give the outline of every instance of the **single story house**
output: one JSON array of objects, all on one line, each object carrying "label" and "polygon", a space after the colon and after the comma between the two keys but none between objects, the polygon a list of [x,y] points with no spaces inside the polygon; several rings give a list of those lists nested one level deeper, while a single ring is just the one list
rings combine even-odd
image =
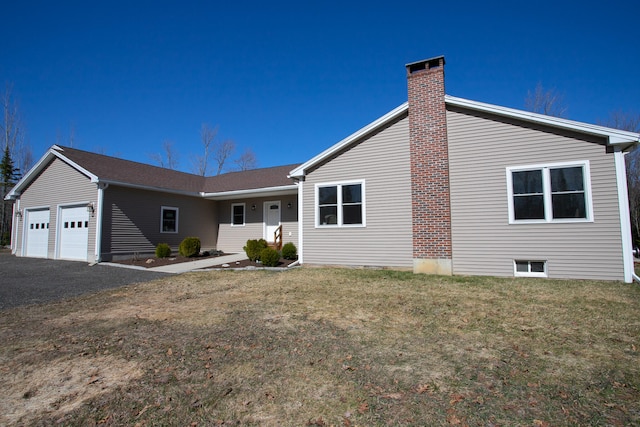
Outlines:
[{"label": "single story house", "polygon": [[164,242],[176,247],[185,236],[193,235],[201,238],[203,247],[230,252],[240,251],[248,238],[264,238],[273,242],[274,231],[281,225],[283,241],[297,244],[301,264],[372,266],[406,269],[419,273],[576,278],[633,281],[634,273],[624,154],[640,141],[639,134],[444,95],[444,56],[407,64],[408,101],[302,164],[202,177],[54,145],[20,181],[7,198],[15,200],[12,250],[16,255],[81,260],[96,262],[153,251],[156,244]]}]

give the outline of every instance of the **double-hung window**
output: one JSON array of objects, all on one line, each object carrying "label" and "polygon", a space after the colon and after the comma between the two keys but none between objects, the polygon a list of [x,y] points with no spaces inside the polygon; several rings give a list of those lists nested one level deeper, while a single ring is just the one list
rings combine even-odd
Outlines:
[{"label": "double-hung window", "polygon": [[232,210],[231,214],[232,218],[232,223],[231,221],[232,226],[245,226],[245,203],[239,203],[237,204],[232,204]]},{"label": "double-hung window", "polygon": [[162,206],[161,209],[161,233],[178,233],[178,215],[179,211],[178,208]]},{"label": "double-hung window", "polygon": [[509,219],[511,223],[528,222],[556,222],[589,221],[593,220],[590,189],[589,162],[582,162],[542,165],[507,168],[507,179],[509,198]]},{"label": "double-hung window", "polygon": [[364,181],[356,181],[352,182],[321,184],[316,184],[316,225],[320,227],[338,227],[361,226],[365,226],[364,185]]}]

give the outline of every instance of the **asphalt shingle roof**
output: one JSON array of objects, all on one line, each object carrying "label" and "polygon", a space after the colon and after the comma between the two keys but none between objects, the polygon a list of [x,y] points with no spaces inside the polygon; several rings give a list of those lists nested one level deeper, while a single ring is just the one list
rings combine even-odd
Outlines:
[{"label": "asphalt shingle roof", "polygon": [[192,193],[214,193],[265,188],[292,185],[293,181],[287,177],[290,171],[298,166],[297,164],[227,173],[215,176],[205,177],[146,164],[62,146],[57,146],[56,150],[65,157],[102,180],[110,182]]}]

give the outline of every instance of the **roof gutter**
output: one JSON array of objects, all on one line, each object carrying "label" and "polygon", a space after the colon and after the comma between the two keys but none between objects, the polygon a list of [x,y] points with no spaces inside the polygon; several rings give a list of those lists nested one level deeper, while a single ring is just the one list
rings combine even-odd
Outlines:
[{"label": "roof gutter", "polygon": [[106,180],[97,178],[94,181],[92,178],[92,182],[98,184],[104,184],[137,189],[153,191],[179,195],[192,196],[199,196],[202,194],[200,192],[194,191],[193,192],[177,190],[169,189],[161,187],[157,187],[142,185],[110,180]]},{"label": "roof gutter", "polygon": [[277,186],[253,189],[239,190],[211,193],[200,192],[200,195],[205,198],[210,199],[221,199],[240,198],[248,196],[254,196],[263,194],[266,195],[271,195],[275,193],[286,194],[293,194],[297,193],[297,185],[293,184],[294,185]]}]

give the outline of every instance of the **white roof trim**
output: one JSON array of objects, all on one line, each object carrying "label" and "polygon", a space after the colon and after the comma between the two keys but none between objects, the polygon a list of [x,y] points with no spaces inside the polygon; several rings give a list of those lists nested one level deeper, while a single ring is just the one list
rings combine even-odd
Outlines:
[{"label": "white roof trim", "polygon": [[151,191],[189,196],[198,196],[202,194],[198,192],[192,192],[181,190],[177,190],[160,187],[149,186],[149,185],[136,184],[120,181],[100,179],[95,180],[97,181],[91,181],[93,182],[129,188],[139,189]]},{"label": "white roof trim", "polygon": [[[445,104],[453,106],[457,106],[465,108],[494,114],[563,129],[604,137],[610,145],[628,145],[640,142],[640,134],[571,120],[554,117],[476,101],[445,95]],[[289,176],[293,178],[299,178],[306,175],[306,170],[326,159],[348,146],[367,133],[395,119],[408,111],[408,103],[404,103],[398,107],[337,143],[290,172]]]},{"label": "white roof trim", "polygon": [[446,95],[445,100],[446,104],[490,113],[559,128],[600,136],[607,138],[608,143],[612,145],[623,144],[632,144],[640,142],[640,134],[571,120],[505,107],[470,100]]},{"label": "white roof trim", "polygon": [[253,189],[239,190],[211,193],[200,193],[202,197],[209,199],[235,199],[249,196],[258,195],[293,194],[297,193],[298,186],[295,184],[292,185],[269,187]]},{"label": "white roof trim", "polygon": [[317,155],[311,159],[290,172],[289,176],[294,178],[304,176],[307,169],[338,152],[358,139],[379,127],[395,119],[408,111],[408,103],[405,103],[396,108],[383,116],[367,125],[331,147]]},{"label": "white roof trim", "polygon": [[47,166],[52,158],[56,157],[58,158],[89,178],[90,178],[91,182],[98,182],[98,177],[75,163],[62,154],[63,150],[57,145],[53,145],[40,159],[16,184],[10,192],[6,195],[5,200],[16,199],[20,195],[22,190]]}]

